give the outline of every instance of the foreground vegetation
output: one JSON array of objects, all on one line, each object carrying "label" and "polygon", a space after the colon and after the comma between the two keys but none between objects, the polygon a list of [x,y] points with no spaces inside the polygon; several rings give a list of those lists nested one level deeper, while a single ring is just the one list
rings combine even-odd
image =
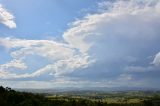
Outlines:
[{"label": "foreground vegetation", "polygon": [[44,95],[40,94],[36,94],[23,92],[18,92],[13,90],[9,88],[3,88],[1,85],[0,90],[0,106],[160,106],[160,93],[158,92],[149,92],[145,93],[139,92],[116,92],[108,93],[100,92],[102,93],[92,92],[78,92],[80,93],[73,92],[65,93],[51,94],[53,95],[48,94]]}]

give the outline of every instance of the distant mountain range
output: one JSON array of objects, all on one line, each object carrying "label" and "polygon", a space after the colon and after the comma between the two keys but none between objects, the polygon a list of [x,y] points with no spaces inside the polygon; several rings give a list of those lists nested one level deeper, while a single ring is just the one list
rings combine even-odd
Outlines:
[{"label": "distant mountain range", "polygon": [[40,93],[48,93],[63,92],[68,92],[73,91],[71,92],[77,91],[75,92],[82,91],[86,91],[95,92],[93,91],[104,92],[119,91],[160,91],[160,89],[156,88],[150,88],[134,87],[114,87],[110,88],[106,87],[92,87],[82,88],[78,87],[80,88],[74,87],[67,87],[63,88],[51,88],[43,89],[39,89],[25,88],[27,89],[23,88],[22,89],[20,88],[15,88],[16,91],[23,91],[27,92]]}]

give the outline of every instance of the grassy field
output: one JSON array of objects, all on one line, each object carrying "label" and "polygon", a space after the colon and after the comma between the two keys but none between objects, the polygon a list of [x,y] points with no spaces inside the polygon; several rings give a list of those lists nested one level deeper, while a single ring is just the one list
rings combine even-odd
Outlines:
[{"label": "grassy field", "polygon": [[87,91],[80,91],[78,92],[72,91],[68,92],[61,92],[54,94],[50,95],[50,94],[46,96],[49,100],[61,100],[68,101],[73,100],[73,99],[77,101],[81,100],[85,100],[94,101],[98,102],[98,101],[109,104],[141,104],[145,101],[147,101],[152,100],[152,101],[157,103],[159,104],[158,106],[160,105],[159,102],[160,104],[160,92],[158,91],[129,91],[123,92],[125,91],[121,92],[123,91],[116,92],[118,91],[114,92],[103,92],[93,91],[95,92]]}]

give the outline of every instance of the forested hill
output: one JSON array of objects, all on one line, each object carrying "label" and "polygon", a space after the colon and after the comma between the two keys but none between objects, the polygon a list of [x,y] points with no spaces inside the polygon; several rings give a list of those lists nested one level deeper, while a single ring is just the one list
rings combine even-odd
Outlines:
[{"label": "forested hill", "polygon": [[46,98],[41,95],[35,94],[30,93],[20,92],[15,91],[10,88],[7,87],[5,88],[1,86],[0,87],[0,106],[49,106],[49,102]]}]

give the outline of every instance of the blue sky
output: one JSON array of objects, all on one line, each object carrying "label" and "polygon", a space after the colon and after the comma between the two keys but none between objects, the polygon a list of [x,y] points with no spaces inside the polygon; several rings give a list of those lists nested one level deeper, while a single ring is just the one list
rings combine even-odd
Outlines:
[{"label": "blue sky", "polygon": [[66,0],[62,1],[56,0],[46,0],[48,1],[42,0],[27,0],[19,1],[15,0],[11,1],[7,0],[2,0],[0,1],[3,5],[3,6],[7,8],[16,18],[16,20],[17,28],[13,30],[5,29],[7,28],[2,27],[3,29],[0,33],[4,36],[12,35],[13,36],[17,36],[20,38],[26,38],[31,39],[29,38],[36,39],[43,39],[47,37],[48,36],[61,36],[64,31],[68,26],[69,23],[74,21],[76,18],[83,17],[83,16],[85,13],[85,9],[91,10],[96,4],[97,0],[80,0],[82,1]]},{"label": "blue sky", "polygon": [[0,0],[0,84],[6,86],[17,88],[45,88],[68,87],[135,87],[160,88],[159,84],[160,78],[159,79],[160,71],[160,48],[159,44],[160,38],[160,20],[159,22],[160,14],[160,2],[157,0],[120,0],[82,0],[78,1],[72,0],[65,0],[61,1],[57,0],[20,0],[22,1],[14,0]]}]

